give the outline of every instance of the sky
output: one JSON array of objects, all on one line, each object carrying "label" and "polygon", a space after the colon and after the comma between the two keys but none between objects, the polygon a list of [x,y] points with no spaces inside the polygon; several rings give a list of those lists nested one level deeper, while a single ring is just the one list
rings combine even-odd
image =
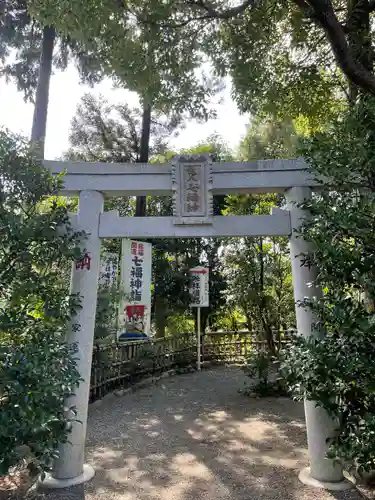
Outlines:
[{"label": "sky", "polygon": [[[90,92],[96,95],[101,94],[111,103],[126,102],[132,106],[137,106],[137,98],[135,94],[125,90],[112,88],[112,83],[108,78],[93,88],[79,84],[78,74],[74,66],[70,66],[65,72],[55,72],[51,80],[50,96],[47,129],[45,159],[58,159],[69,146],[69,132],[71,120],[75,113],[77,105],[84,93]],[[230,83],[229,81],[216,107],[218,118],[199,125],[193,121],[188,123],[185,129],[175,138],[171,142],[171,146],[177,149],[193,146],[202,141],[210,135],[216,133],[223,137],[230,147],[235,148],[246,131],[246,126],[249,122],[248,116],[239,114],[237,108],[230,95]],[[33,105],[24,102],[22,93],[18,92],[14,84],[7,83],[3,77],[0,80],[0,100],[1,104],[0,125],[7,127],[13,132],[22,133],[26,136],[30,135],[32,121]]]}]

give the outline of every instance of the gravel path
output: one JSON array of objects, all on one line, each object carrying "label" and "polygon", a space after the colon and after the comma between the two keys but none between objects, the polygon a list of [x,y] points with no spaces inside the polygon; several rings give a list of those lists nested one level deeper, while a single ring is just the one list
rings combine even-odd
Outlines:
[{"label": "gravel path", "polygon": [[303,411],[302,406],[287,399],[250,399],[238,393],[245,380],[240,370],[228,367],[166,379],[155,386],[142,389],[134,393],[104,401],[101,407],[91,409],[88,428],[87,461],[93,465],[97,472],[93,481],[85,486],[63,492],[49,493],[47,499],[60,500],[205,500],[264,500],[269,499],[292,500],[355,500],[363,498],[357,490],[343,493],[332,493],[303,486],[297,479],[298,471],[307,464],[307,457]]}]

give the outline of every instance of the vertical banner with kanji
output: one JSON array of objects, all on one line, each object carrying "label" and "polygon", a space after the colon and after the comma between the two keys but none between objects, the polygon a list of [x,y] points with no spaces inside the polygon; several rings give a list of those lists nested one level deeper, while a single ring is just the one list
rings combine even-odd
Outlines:
[{"label": "vertical banner with kanji", "polygon": [[150,334],[151,326],[151,282],[152,260],[152,244],[126,239],[122,239],[122,244],[121,267],[121,279],[123,290],[125,294],[125,299],[120,311],[120,323],[122,332],[133,332]]},{"label": "vertical banner with kanji", "polygon": [[209,307],[209,272],[208,268],[202,267],[197,267],[189,270],[189,288],[191,299],[191,307]]},{"label": "vertical banner with kanji", "polygon": [[118,265],[119,257],[118,259],[118,254],[114,253],[104,252],[101,257],[99,276],[99,285],[104,286],[109,288],[113,286],[117,283]]}]

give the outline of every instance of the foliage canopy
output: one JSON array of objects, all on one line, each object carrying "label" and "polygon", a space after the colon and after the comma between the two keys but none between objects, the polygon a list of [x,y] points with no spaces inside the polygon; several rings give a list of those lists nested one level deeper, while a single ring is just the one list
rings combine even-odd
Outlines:
[{"label": "foliage canopy", "polygon": [[298,338],[287,354],[285,370],[289,382],[297,397],[317,401],[338,423],[338,432],[332,440],[330,455],[366,470],[375,469],[374,441],[375,425],[374,369],[375,363],[375,279],[373,261],[375,243],[374,239],[375,221],[375,159],[374,155],[375,103],[373,96],[359,102],[334,122],[329,130],[305,142],[303,152],[315,177],[324,176],[326,183],[322,185],[318,195],[303,205],[311,215],[302,229],[303,237],[312,243],[314,250],[312,254],[306,256],[306,265],[315,264],[318,270],[316,285],[323,290],[322,296],[306,303],[316,314],[316,329],[325,333],[309,340]]},{"label": "foliage canopy", "polygon": [[[74,408],[64,408],[65,397],[72,393],[80,380],[75,361],[75,347],[65,344],[66,325],[79,304],[78,297],[70,296],[61,268],[80,256],[79,243],[80,235],[75,233],[70,226],[67,206],[59,201],[54,195],[61,186],[61,179],[52,177],[35,159],[26,141],[5,131],[0,131],[0,235],[1,239],[0,258],[0,407],[0,475],[5,475],[11,467],[18,464],[27,455],[31,468],[48,470],[57,454],[58,444],[67,440],[70,421],[73,417]],[[65,224],[66,231],[59,230]]]}]

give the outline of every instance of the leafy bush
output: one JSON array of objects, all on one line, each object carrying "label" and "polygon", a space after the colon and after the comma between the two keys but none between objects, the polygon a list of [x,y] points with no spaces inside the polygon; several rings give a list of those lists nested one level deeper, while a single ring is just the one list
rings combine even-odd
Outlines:
[{"label": "leafy bush", "polygon": [[327,410],[338,424],[337,433],[331,440],[329,456],[351,464],[356,464],[358,468],[367,471],[375,468],[375,318],[374,310],[375,298],[375,268],[374,263],[375,229],[375,101],[373,97],[361,100],[334,123],[330,130],[305,143],[303,153],[309,163],[314,176],[324,176],[325,182],[317,195],[302,206],[312,214],[302,229],[303,237],[312,243],[313,254],[305,256],[305,265],[316,264],[319,272],[315,284],[324,291],[321,297],[303,304],[315,310],[317,319],[316,330],[325,333],[309,340],[297,338],[288,353],[284,365],[284,373],[295,396],[301,399],[305,396]]},{"label": "leafy bush", "polygon": [[194,319],[182,314],[176,314],[168,317],[168,322],[166,330],[166,336],[171,335],[175,335],[183,333],[190,332],[194,331]]},{"label": "leafy bush", "polygon": [[[78,242],[81,235],[74,233],[69,223],[68,206],[56,197],[55,193],[61,188],[61,179],[52,177],[33,156],[26,141],[5,131],[0,131],[0,303],[0,475],[6,475],[11,467],[19,465],[28,454],[30,470],[48,470],[57,454],[58,444],[67,440],[70,422],[74,415],[74,408],[64,408],[65,397],[73,392],[80,380],[75,361],[75,348],[65,343],[66,325],[78,304],[78,297],[69,296],[66,279],[61,270],[66,268],[66,263],[80,256]],[[60,230],[65,225],[66,231]]]},{"label": "leafy bush", "polygon": [[279,364],[278,359],[271,355],[268,349],[264,348],[259,349],[254,349],[247,358],[243,369],[246,375],[251,379],[251,382],[244,394],[250,394],[254,393],[260,396],[277,396],[286,395],[287,393],[283,379],[279,375]]},{"label": "leafy bush", "polygon": [[132,360],[131,367],[131,372],[133,376],[137,375],[141,373],[147,374],[151,374],[156,366],[156,362],[157,348],[152,343],[146,342],[140,342],[140,346],[137,351],[136,357]]},{"label": "leafy bush", "polygon": [[197,361],[197,355],[195,349],[191,349],[193,350],[187,350],[183,352],[179,352],[174,355],[174,363],[177,368],[182,368],[193,367],[196,365]]}]

